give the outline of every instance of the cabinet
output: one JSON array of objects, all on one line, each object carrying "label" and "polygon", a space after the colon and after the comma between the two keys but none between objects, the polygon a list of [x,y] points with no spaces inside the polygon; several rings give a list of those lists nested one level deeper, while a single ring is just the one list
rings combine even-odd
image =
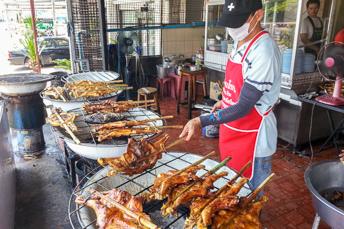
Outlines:
[{"label": "cabinet", "polygon": [[206,19],[205,40],[205,44],[204,63],[206,67],[218,71],[223,72],[225,71],[229,53],[233,44],[233,42],[230,37],[226,33],[226,31],[224,27],[217,26],[217,23],[222,14],[224,4],[224,0],[210,0],[206,5]]}]

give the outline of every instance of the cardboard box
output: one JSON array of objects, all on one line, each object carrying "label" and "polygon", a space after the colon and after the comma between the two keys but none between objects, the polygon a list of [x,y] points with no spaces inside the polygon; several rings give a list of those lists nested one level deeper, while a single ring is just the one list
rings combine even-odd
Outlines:
[{"label": "cardboard box", "polygon": [[216,82],[212,81],[210,83],[210,99],[217,101],[219,101],[219,97],[222,93],[222,88],[220,84],[220,82]]}]

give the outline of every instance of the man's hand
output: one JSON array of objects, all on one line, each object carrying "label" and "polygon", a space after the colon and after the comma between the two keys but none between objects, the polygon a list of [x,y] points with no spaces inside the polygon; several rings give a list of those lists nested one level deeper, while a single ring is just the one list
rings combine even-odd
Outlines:
[{"label": "man's hand", "polygon": [[213,107],[211,111],[211,113],[213,113],[220,109],[221,109],[222,105],[222,101],[221,100],[217,102]]},{"label": "man's hand", "polygon": [[182,138],[184,138],[186,135],[186,141],[190,141],[191,137],[194,135],[196,130],[201,127],[201,122],[199,117],[198,117],[189,121],[185,126],[182,132],[179,137]]}]

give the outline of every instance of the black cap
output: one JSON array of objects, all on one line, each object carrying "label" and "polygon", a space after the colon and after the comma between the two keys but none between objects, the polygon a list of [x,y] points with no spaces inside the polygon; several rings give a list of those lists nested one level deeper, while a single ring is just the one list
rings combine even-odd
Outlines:
[{"label": "black cap", "polygon": [[260,9],[262,9],[262,1],[260,0],[225,0],[225,3],[222,16],[218,22],[218,25],[221,26],[232,28],[238,28],[242,26],[247,20],[251,13],[252,13]]}]

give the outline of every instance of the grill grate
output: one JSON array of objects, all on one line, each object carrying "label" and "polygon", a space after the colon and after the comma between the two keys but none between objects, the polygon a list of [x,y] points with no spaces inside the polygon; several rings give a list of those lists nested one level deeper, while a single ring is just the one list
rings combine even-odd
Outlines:
[{"label": "grill grate", "polygon": [[[70,110],[78,116],[74,122],[78,129],[78,131],[74,133],[79,139],[82,143],[88,143],[93,144],[95,148],[100,145],[120,145],[127,144],[129,138],[121,138],[110,140],[105,141],[99,144],[92,132],[92,124],[85,122],[86,116],[85,112],[81,109]],[[141,108],[135,108],[130,110],[127,112],[121,113],[126,119],[131,120],[145,120],[149,119],[158,118],[159,115],[151,111]],[[66,139],[73,140],[69,135],[63,128],[59,127],[55,127],[54,129],[63,135]],[[149,123],[152,127],[159,127],[164,125],[164,120],[159,120]],[[146,135],[134,136],[133,138],[137,139],[144,138],[148,138],[154,136],[151,134],[144,134]]]},{"label": "grill grate", "polygon": [[[200,157],[195,155],[184,153],[165,153],[153,169],[150,169],[141,174],[131,177],[120,175],[113,177],[107,177],[106,175],[109,168],[107,167],[101,170],[92,177],[86,176],[74,190],[70,198],[69,205],[69,218],[73,229],[81,228],[86,229],[95,228],[96,219],[91,210],[86,207],[77,205],[75,203],[75,198],[79,195],[83,195],[86,199],[88,196],[88,190],[93,189],[100,191],[106,191],[115,188],[121,189],[127,191],[133,195],[137,196],[147,191],[152,185],[154,180],[158,174],[166,172],[170,170],[179,170],[184,168],[200,159]],[[153,222],[162,228],[183,228],[185,218],[189,211],[185,208],[179,208],[177,216],[165,218],[162,217],[160,213],[160,208],[163,202],[161,201],[155,201],[144,205],[144,211],[150,215]],[[226,184],[230,179],[236,175],[236,172],[228,168],[224,167],[218,171],[225,171],[229,172],[229,175],[220,179],[214,183],[215,189],[213,190],[217,190]],[[201,176],[217,165],[217,162],[209,159],[202,163],[207,167],[199,172],[197,175]],[[251,191],[247,185],[239,192],[240,197],[248,195]]]}]

